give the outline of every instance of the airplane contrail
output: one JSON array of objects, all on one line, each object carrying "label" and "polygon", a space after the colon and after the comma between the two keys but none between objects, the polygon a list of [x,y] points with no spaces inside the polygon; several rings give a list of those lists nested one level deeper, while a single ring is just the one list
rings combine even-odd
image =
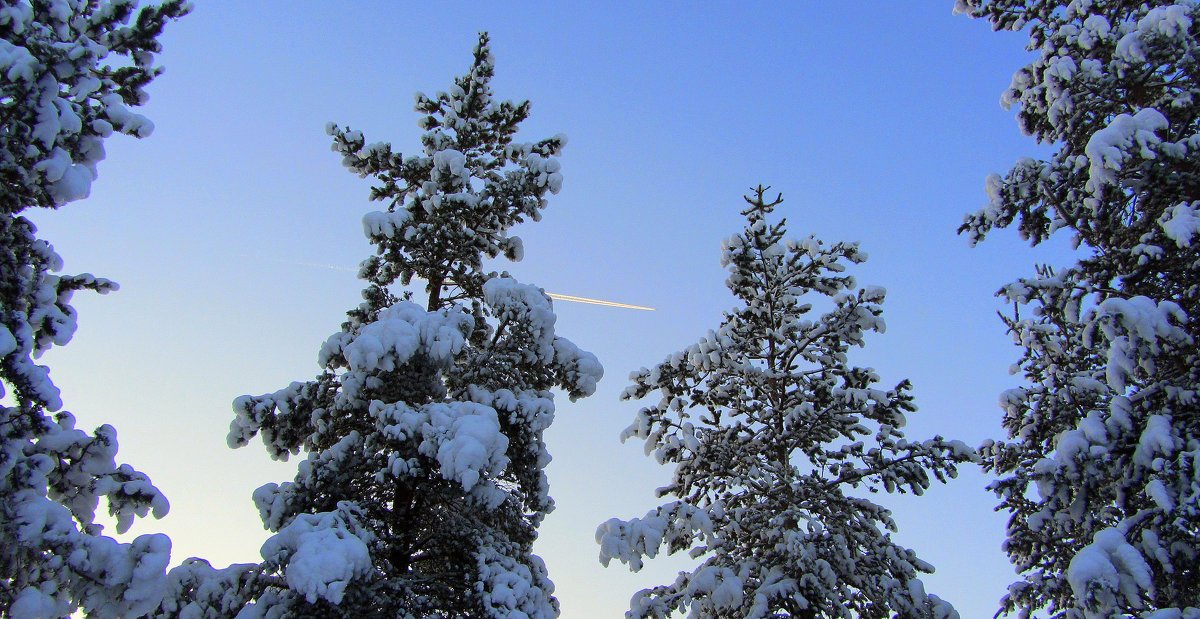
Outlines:
[{"label": "airplane contrail", "polygon": [[294,262],[294,264],[301,266],[317,268],[322,268],[332,270],[349,272],[353,272],[357,273],[359,269],[342,266],[318,263],[306,262]]},{"label": "airplane contrail", "polygon": [[648,311],[655,311],[655,308],[609,301],[556,293],[546,292],[547,295],[553,299],[571,302],[599,305],[609,307],[621,308]]},{"label": "airplane contrail", "polygon": [[[643,306],[563,294],[547,292],[545,293],[553,299],[563,301],[597,305],[609,307],[647,311],[656,311],[655,308]],[[302,262],[272,258],[266,259],[282,263],[314,268],[320,268],[341,271],[357,272],[359,269],[335,265],[310,262]]]}]

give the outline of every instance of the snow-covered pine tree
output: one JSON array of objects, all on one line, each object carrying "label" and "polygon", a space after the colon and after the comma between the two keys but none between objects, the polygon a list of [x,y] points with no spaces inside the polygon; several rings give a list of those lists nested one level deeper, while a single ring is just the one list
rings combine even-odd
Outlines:
[{"label": "snow-covered pine tree", "polygon": [[671,584],[641,591],[633,597],[628,617],[668,617],[687,610],[692,617],[957,618],[951,605],[925,592],[917,573],[934,569],[889,538],[896,526],[887,509],[861,496],[864,492],[924,492],[932,480],[955,476],[957,464],[974,459],[974,452],[962,443],[939,438],[913,443],[902,436],[905,415],[915,410],[907,380],[890,389],[877,387],[878,377],[870,368],[853,366],[848,359],[849,348],[864,345],[864,334],[883,330],[881,288],[858,288],[844,268],[866,260],[854,243],[825,244],[814,237],[786,240],[785,220],[770,224],[767,217],[782,199],[767,200],[762,186],[746,197],[746,228],[724,243],[722,263],[730,270],[726,284],[742,304],[728,313],[718,329],[653,368],[635,371],[623,399],[639,399],[658,391],[660,399],[642,409],[623,436],[644,439],[647,453],[675,467],[672,483],[658,492],[676,499],[632,521],[609,520],[596,531],[603,564],[616,557],[636,571],[663,547],[670,553],[687,550],[703,563]]},{"label": "snow-covered pine tree", "polygon": [[76,314],[69,301],[76,290],[111,291],[115,283],[89,275],[58,275],[64,262],[21,213],[30,207],[56,208],[87,196],[104,154],[103,141],[114,132],[145,138],[153,128],[149,120],[129,110],[146,102],[145,86],[162,70],[153,63],[163,25],[190,10],[186,2],[171,0],[139,10],[131,1],[42,0],[6,0],[0,3],[0,202],[0,392],[6,399],[0,410],[0,615],[16,618],[67,616],[79,609],[93,617],[135,617],[154,609],[163,595],[170,543],[164,535],[141,535],[128,545],[104,536],[94,514],[103,496],[120,532],[128,529],[134,517],[167,512],[167,502],[144,474],[114,460],[117,450],[116,431],[106,423],[90,434],[77,428],[46,368],[34,360],[40,353],[68,342],[76,330]]},{"label": "snow-covered pine tree", "polygon": [[[592,394],[603,371],[594,356],[555,334],[551,301],[540,289],[484,270],[484,260],[502,255],[519,261],[522,243],[507,230],[526,219],[539,220],[546,193],[559,191],[561,136],[529,144],[512,141],[530,105],[492,100],[493,61],[486,35],[480,35],[470,72],[437,96],[417,95],[423,151],[403,157],[386,143],[367,144],[360,132],[330,125],[335,149],[352,172],[378,180],[370,195],[388,208],[363,217],[364,231],[377,253],[363,263],[359,275],[367,281],[362,303],[320,349],[321,374],[313,381],[293,384],[273,394],[237,399],[230,446],[243,446],[257,433],[275,458],[307,451],[294,482],[264,485],[253,495],[266,527],[275,533],[262,547],[263,563],[216,570],[196,559],[173,571],[174,596],[165,608],[168,615],[220,617],[242,612],[241,617],[555,617],[559,608],[542,562],[531,550],[539,523],[552,508],[544,468],[550,460],[542,438],[554,415],[553,388],[563,389],[572,399]],[[424,282],[423,305],[407,292],[397,297],[392,285]]]},{"label": "snow-covered pine tree", "polygon": [[1026,133],[1057,148],[1047,160],[1022,159],[1006,175],[988,179],[989,205],[967,217],[961,230],[977,243],[995,228],[1014,227],[1035,246],[1062,229],[1079,249],[1079,262],[1061,268],[1039,267],[1034,275],[1005,286],[998,294],[1015,307],[1004,320],[1023,354],[1018,367],[1027,382],[1000,397],[1008,440],[985,445],[985,465],[999,477],[992,486],[1010,517],[1005,548],[1021,576],[1001,602],[1001,610],[1027,617],[1040,611],[1057,618],[1140,617],[1158,619],[1200,618],[1200,372],[1197,339],[1200,335],[1200,237],[1200,106],[1200,7],[1194,0],[1134,1],[959,0],[957,10],[989,20],[995,29],[1028,30],[1035,59],[1016,74],[1002,102],[1017,106],[1020,125]]}]

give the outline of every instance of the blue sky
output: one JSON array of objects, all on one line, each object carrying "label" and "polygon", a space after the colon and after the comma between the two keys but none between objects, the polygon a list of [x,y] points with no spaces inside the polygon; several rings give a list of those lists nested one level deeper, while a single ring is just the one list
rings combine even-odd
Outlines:
[{"label": "blue sky", "polygon": [[[110,422],[120,431],[122,458],[148,473],[174,505],[166,520],[138,523],[132,532],[164,531],[174,539],[173,561],[198,554],[217,564],[255,560],[264,534],[249,493],[263,483],[289,479],[294,464],[271,463],[258,444],[235,451],[224,446],[234,396],[272,391],[317,373],[316,350],[359,298],[352,269],[370,250],[360,231],[369,185],[342,169],[322,129],[329,120],[349,125],[406,153],[418,148],[412,93],[443,89],[468,66],[477,31],[490,30],[497,62],[496,95],[534,102],[521,137],[530,140],[565,132],[564,187],[537,224],[524,224],[525,261],[503,268],[550,291],[653,306],[650,313],[557,302],[559,333],[597,354],[608,372],[596,396],[572,405],[563,398],[549,440],[551,488],[560,508],[545,522],[538,550],[548,563],[566,618],[619,617],[634,590],[670,581],[690,560],[655,559],[640,574],[598,566],[592,532],[608,517],[635,517],[659,504],[652,491],[669,473],[617,438],[637,407],[617,400],[628,372],[684,347],[715,326],[732,303],[718,262],[720,241],[738,231],[740,196],[759,182],[783,192],[792,235],[859,241],[872,258],[856,272],[861,284],[886,286],[888,333],[872,338],[855,360],[878,369],[887,383],[912,378],[920,411],[910,418],[910,438],[940,434],[974,443],[1000,435],[997,394],[1018,381],[1006,371],[1018,357],[997,317],[993,291],[1041,262],[1064,263],[1065,247],[1029,248],[1009,232],[973,249],[954,232],[964,213],[982,206],[984,177],[1048,149],[1023,136],[998,96],[1027,58],[1024,38],[951,13],[951,2],[861,3],[541,3],[245,2],[205,1],[163,36],[165,74],[151,86],[146,113],[158,127],[148,140],[113,138],[90,199],[33,217],[74,272],[90,271],[122,283],[118,294],[77,296],[81,327],[72,345],[47,356],[65,400],[84,426]],[[922,497],[890,500],[902,528],[898,538],[938,568],[926,588],[955,603],[964,618],[991,616],[1013,573],[999,549],[1004,523],[980,473],[967,469],[959,479]]]}]

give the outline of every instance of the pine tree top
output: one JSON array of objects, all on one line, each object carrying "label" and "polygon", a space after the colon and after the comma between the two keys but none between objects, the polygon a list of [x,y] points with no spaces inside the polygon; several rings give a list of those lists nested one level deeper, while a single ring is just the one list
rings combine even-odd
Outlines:
[{"label": "pine tree top", "polygon": [[565,145],[566,136],[558,135],[529,144],[513,141],[521,122],[529,116],[530,102],[495,101],[489,84],[495,70],[487,33],[480,33],[469,72],[456,78],[448,91],[416,95],[415,110],[422,115],[417,122],[423,130],[421,152],[406,156],[394,151],[389,143],[367,143],[362,133],[330,123],[327,128],[346,167],[360,176],[377,179],[370,198],[387,203],[386,212],[368,213],[363,225],[378,254],[364,262],[360,273],[376,287],[386,287],[397,281],[406,286],[415,278],[425,281],[431,310],[459,300],[479,297],[490,274],[483,271],[483,260],[501,255],[518,262],[523,256],[521,239],[508,233],[512,227],[528,219],[537,221],[547,203],[545,195],[558,192],[563,181],[557,156]]},{"label": "pine tree top", "polygon": [[760,184],[750,190],[752,192],[742,197],[750,206],[743,210],[742,209],[741,214],[753,221],[765,218],[765,216],[773,212],[774,208],[783,202],[782,194],[777,192],[776,197],[768,201],[765,197],[771,188],[770,186],[764,186]]}]

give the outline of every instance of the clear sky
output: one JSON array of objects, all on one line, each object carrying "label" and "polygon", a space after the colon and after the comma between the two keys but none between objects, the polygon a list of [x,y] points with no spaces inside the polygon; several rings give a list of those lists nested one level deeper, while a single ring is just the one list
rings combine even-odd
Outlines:
[{"label": "clear sky", "polygon": [[[359,299],[353,267],[370,252],[361,230],[369,184],[342,169],[322,128],[329,120],[349,125],[406,153],[419,148],[412,94],[443,89],[468,68],[477,31],[490,30],[497,64],[496,96],[534,102],[520,139],[532,140],[565,132],[564,187],[537,224],[524,224],[525,261],[507,267],[517,278],[555,292],[653,306],[654,313],[557,302],[558,332],[597,354],[608,372],[595,397],[573,404],[562,398],[549,442],[551,491],[558,504],[538,542],[567,619],[621,616],[634,590],[667,582],[690,560],[655,558],[640,574],[599,566],[592,532],[607,518],[639,516],[660,503],[652,491],[669,473],[617,438],[637,407],[617,400],[630,370],[653,364],[714,328],[732,303],[718,262],[720,241],[739,230],[740,196],[759,182],[783,192],[792,235],[859,241],[872,259],[855,272],[862,284],[886,286],[888,333],[873,337],[855,360],[878,369],[887,383],[912,378],[920,411],[910,418],[910,439],[939,434],[973,443],[1000,435],[997,394],[1018,381],[1006,372],[1018,356],[995,313],[994,290],[1043,261],[1064,263],[1064,248],[1031,250],[1011,233],[1001,233],[975,250],[954,233],[964,214],[984,204],[984,176],[1047,150],[1023,136],[998,97],[1026,56],[1023,35],[990,32],[986,24],[951,14],[952,2],[560,3],[251,2],[209,0],[164,34],[166,73],[152,85],[146,113],[158,127],[148,140],[113,137],[90,199],[33,216],[73,273],[87,271],[117,280],[123,289],[109,296],[79,294],[80,329],[72,344],[47,356],[68,407],[86,427],[111,422],[121,434],[121,459],[148,473],[173,503],[167,519],[137,523],[132,533],[167,532],[174,541],[173,562],[199,555],[218,565],[256,559],[264,533],[249,494],[262,483],[290,480],[295,463],[272,463],[258,443],[231,451],[224,441],[235,396],[269,392],[315,375],[317,349]],[[926,588],[955,603],[965,619],[991,616],[1013,573],[999,549],[1004,529],[983,475],[972,469],[923,497],[890,499],[902,529],[897,537],[938,568]]]}]

